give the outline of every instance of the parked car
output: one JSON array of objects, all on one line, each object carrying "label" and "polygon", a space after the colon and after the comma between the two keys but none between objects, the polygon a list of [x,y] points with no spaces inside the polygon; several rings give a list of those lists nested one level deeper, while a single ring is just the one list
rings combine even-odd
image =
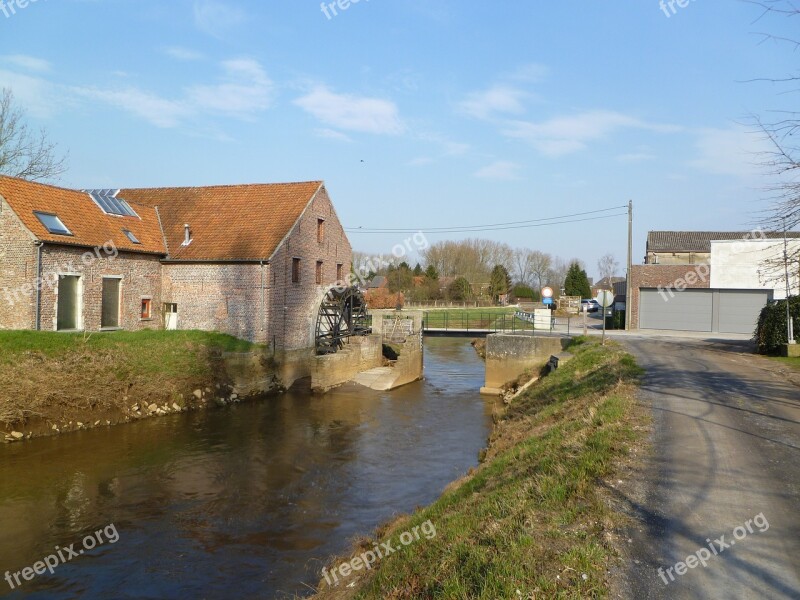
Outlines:
[{"label": "parked car", "polygon": [[585,310],[590,313],[594,313],[598,312],[601,308],[600,304],[594,299],[589,300],[581,300],[581,311]]}]

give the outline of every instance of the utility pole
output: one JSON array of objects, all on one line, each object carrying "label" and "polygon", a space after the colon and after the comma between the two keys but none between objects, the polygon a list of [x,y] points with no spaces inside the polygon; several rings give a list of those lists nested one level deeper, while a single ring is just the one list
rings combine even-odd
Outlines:
[{"label": "utility pole", "polygon": [[628,207],[628,248],[627,265],[626,288],[626,324],[625,329],[629,331],[631,328],[631,308],[633,292],[631,282],[632,260],[633,262],[633,203],[630,199]]},{"label": "utility pole", "polygon": [[793,325],[790,310],[790,301],[791,289],[789,275],[789,264],[788,241],[788,237],[786,223],[786,217],[783,217],[784,241],[784,257],[785,269],[786,291],[786,305],[787,327],[787,336],[788,344],[794,344]]}]

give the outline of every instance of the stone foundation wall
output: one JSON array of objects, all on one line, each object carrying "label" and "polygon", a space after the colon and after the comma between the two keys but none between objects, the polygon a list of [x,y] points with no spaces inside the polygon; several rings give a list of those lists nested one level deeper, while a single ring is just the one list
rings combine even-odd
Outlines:
[{"label": "stone foundation wall", "polygon": [[311,386],[313,391],[321,393],[353,380],[358,373],[382,366],[383,362],[382,340],[380,335],[373,334],[368,336],[350,338],[344,347],[335,354],[314,357]]},{"label": "stone foundation wall", "polygon": [[487,336],[486,349],[486,369],[485,388],[491,390],[498,390],[508,383],[514,381],[527,370],[536,370],[544,366],[552,355],[560,354],[570,342],[570,338],[555,336],[539,336],[507,334],[500,333]]}]

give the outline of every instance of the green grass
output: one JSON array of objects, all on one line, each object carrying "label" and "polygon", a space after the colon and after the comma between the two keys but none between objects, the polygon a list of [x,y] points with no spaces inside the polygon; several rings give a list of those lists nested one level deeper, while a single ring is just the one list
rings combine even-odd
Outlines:
[{"label": "green grass", "polygon": [[397,539],[401,533],[430,520],[438,531],[432,540],[422,539],[390,556],[350,590],[344,587],[322,590],[318,598],[411,599],[579,598],[604,597],[607,593],[607,572],[615,553],[608,541],[608,531],[617,518],[611,513],[600,490],[603,482],[626,456],[629,446],[641,442],[641,415],[635,409],[633,386],[641,372],[632,358],[615,345],[604,348],[586,339],[574,345],[575,359],[528,391],[498,422],[484,464],[430,507],[394,524],[379,536],[382,541]]},{"label": "green grass", "polygon": [[796,357],[789,358],[785,357],[769,357],[773,360],[779,362],[796,370],[800,371],[800,358]]},{"label": "green grass", "polygon": [[221,352],[246,352],[258,346],[226,334],[196,331],[162,331],[146,330],[137,332],[122,331],[85,334],[24,331],[0,331],[0,363],[16,362],[23,355],[39,354],[47,358],[60,358],[76,352],[114,352],[124,357],[133,370],[140,369],[142,373],[172,371],[184,368],[186,355],[215,350]]},{"label": "green grass", "polygon": [[68,420],[91,421],[97,411],[123,411],[135,403],[156,404],[190,402],[193,391],[200,387],[227,383],[222,361],[222,352],[243,352],[261,347],[225,334],[195,331],[164,331],[116,332],[85,334],[63,334],[50,332],[2,331],[0,335],[0,423],[13,424],[34,417],[54,422]]}]

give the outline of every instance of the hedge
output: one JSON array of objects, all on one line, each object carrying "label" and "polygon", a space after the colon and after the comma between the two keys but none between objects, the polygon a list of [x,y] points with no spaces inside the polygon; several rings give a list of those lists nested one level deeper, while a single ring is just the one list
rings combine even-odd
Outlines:
[{"label": "hedge", "polygon": [[[776,302],[768,304],[761,312],[755,334],[758,352],[762,354],[773,354],[778,353],[782,345],[787,344],[786,300],[781,300]],[[789,298],[790,313],[794,320],[796,326],[800,329],[800,296],[794,296]],[[796,338],[800,331],[795,331]]]}]

